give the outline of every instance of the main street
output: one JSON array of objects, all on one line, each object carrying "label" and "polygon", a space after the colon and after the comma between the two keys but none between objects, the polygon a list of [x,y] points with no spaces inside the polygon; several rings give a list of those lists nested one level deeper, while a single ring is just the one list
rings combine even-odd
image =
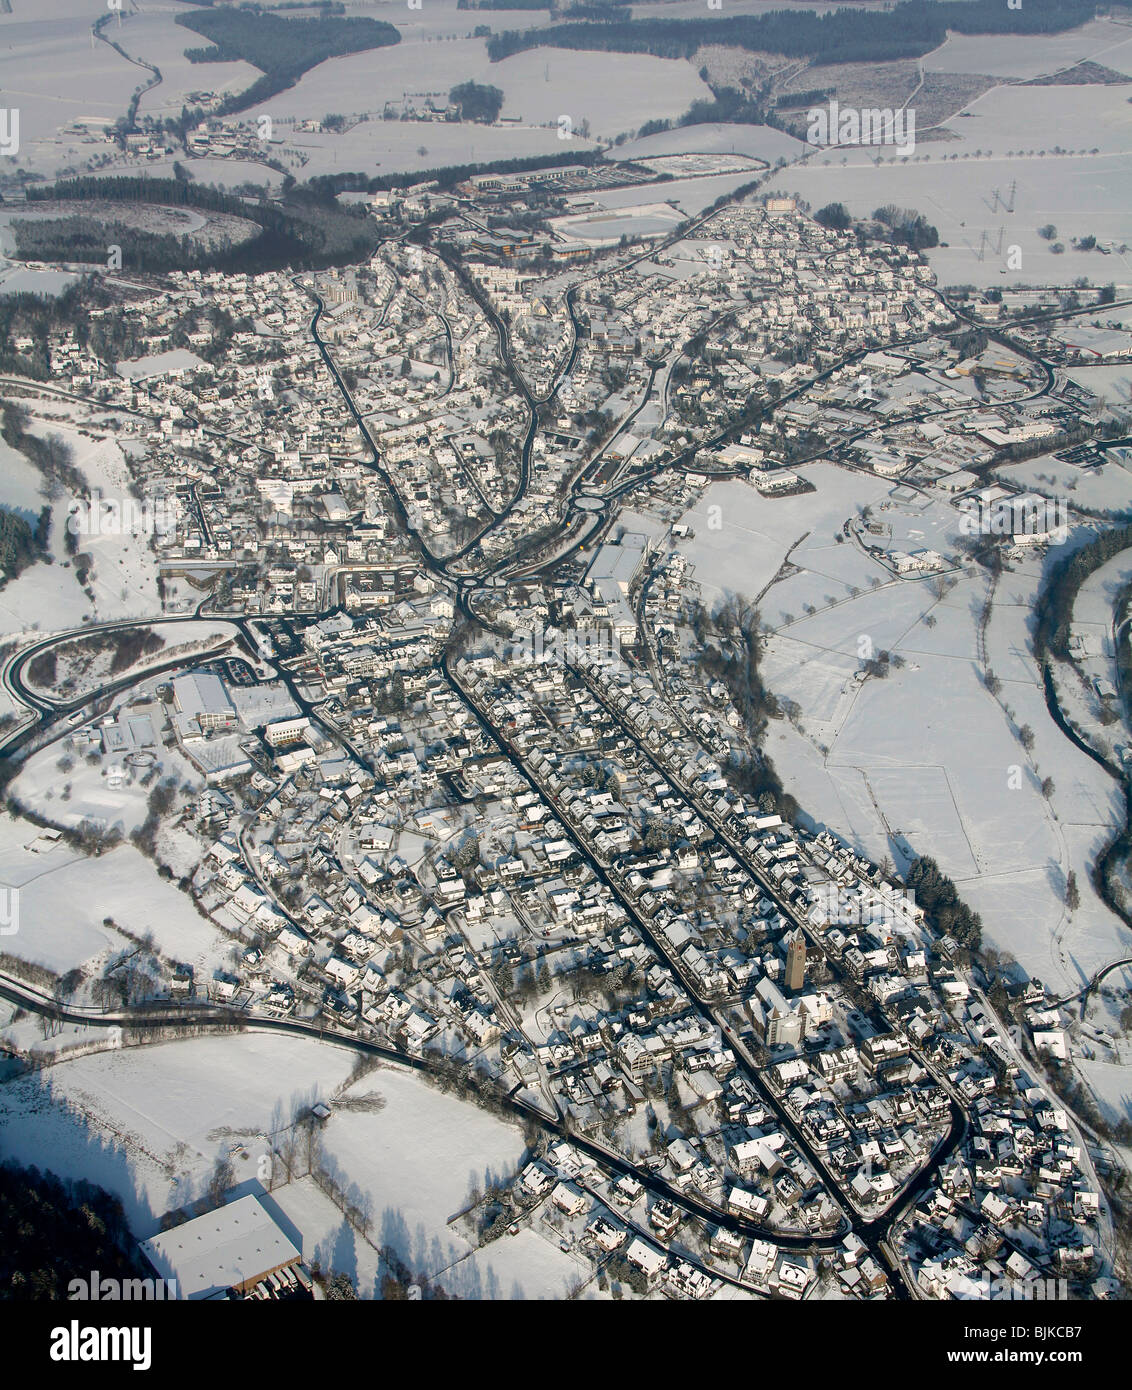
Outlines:
[{"label": "main street", "polygon": [[[635,929],[681,984],[697,1012],[726,1038],[746,1079],[771,1108],[801,1154],[821,1176],[831,1198],[845,1199],[843,1186],[763,1077],[762,1069],[719,1005],[702,994],[670,947],[651,928],[615,869],[608,867],[581,830],[570,823],[554,793],[545,787],[525,756],[452,671],[447,655],[442,664],[446,676],[530,786],[556,809],[564,829],[597,878],[607,887],[632,921]],[[920,1063],[948,1093],[951,1117],[947,1132],[935,1146],[929,1158],[881,1214],[871,1217],[855,1212],[851,1221],[842,1210],[839,1235],[851,1227],[889,1270],[894,1279],[902,1284],[902,1275],[888,1255],[884,1242],[894,1224],[931,1182],[940,1167],[966,1136],[966,1117],[951,1088],[922,1057]],[[814,940],[811,925],[803,921],[707,808],[693,796],[678,775],[656,759],[637,741],[640,751],[712,827],[722,843],[763,888],[785,917]],[[572,667],[574,675],[585,682],[584,674]],[[602,699],[593,686],[586,681],[592,695]],[[602,701],[607,713],[616,718],[614,710]]]}]

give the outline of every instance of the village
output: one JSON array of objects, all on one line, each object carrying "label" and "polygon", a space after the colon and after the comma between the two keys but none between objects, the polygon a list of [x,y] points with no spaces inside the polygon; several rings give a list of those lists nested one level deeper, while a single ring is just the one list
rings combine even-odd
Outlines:
[{"label": "village", "polygon": [[[738,637],[705,628],[697,573],[678,548],[708,479],[737,479],[773,505],[813,486],[793,471],[812,459],[933,498],[952,514],[1009,504],[1004,540],[1019,547],[1057,543],[1056,518],[1028,525],[1025,489],[986,475],[1005,458],[1106,440],[1103,405],[1014,348],[961,332],[916,253],[900,246],[864,249],[778,198],[713,212],[686,238],[538,278],[513,267],[507,248],[468,246],[463,260],[393,237],[364,268],[297,275],[175,272],[111,310],[118,360],[101,359],[70,330],[51,343],[52,384],[96,409],[131,458],[139,496],[171,519],[151,537],[167,617],[223,617],[237,633],[222,657],[142,679],[94,717],[82,704],[65,747],[128,786],[176,754],[198,785],[175,822],[200,848],[182,887],[234,944],[228,964],[205,974],[156,950],[157,996],[335,1031],[456,1077],[469,1103],[519,1106],[544,1132],[507,1194],[507,1226],[534,1222],[635,1292],[699,1299],[726,1285],[778,1297],[968,1297],[989,1280],[1064,1277],[1078,1294],[1108,1287],[1112,1227],[1088,1153],[1036,1063],[1067,1020],[1038,983],[1009,1002],[1023,1041],[1005,1036],[970,945],[941,932],[891,866],[869,862],[829,830],[807,829],[760,773],[758,744],[730,685],[703,673],[708,652],[736,657]],[[842,534],[901,581],[954,570],[959,551],[913,544],[864,507]],[[650,521],[647,533],[614,524],[625,498]]]}]

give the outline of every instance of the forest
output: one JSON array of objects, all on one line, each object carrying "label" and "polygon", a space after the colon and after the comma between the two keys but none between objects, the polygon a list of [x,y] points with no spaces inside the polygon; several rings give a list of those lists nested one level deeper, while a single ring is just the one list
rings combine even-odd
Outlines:
[{"label": "forest", "polygon": [[917,859],[911,864],[905,876],[906,887],[914,893],[917,905],[923,908],[927,919],[934,929],[942,935],[949,935],[961,945],[974,952],[979,951],[981,944],[981,918],[959,899],[954,882],[943,873],[934,859],[926,856]]},{"label": "forest", "polygon": [[817,63],[875,62],[922,56],[943,42],[949,29],[964,34],[1038,34],[1063,32],[1093,19],[1095,7],[1091,0],[1028,0],[1023,8],[1011,9],[1000,0],[905,0],[890,11],[865,11],[842,8],[819,15],[812,11],[773,11],[762,14],[688,19],[646,19],[567,23],[500,34],[488,39],[488,53],[493,62],[534,47],[551,46],[585,50],[647,53],[663,58],[690,58],[701,45],[716,44],[813,60]]},{"label": "forest", "polygon": [[503,104],[504,94],[499,88],[470,80],[452,88],[449,94],[449,101],[459,109],[459,113],[461,121],[480,121],[490,123],[496,119]]},{"label": "forest", "polygon": [[261,233],[238,245],[208,248],[189,237],[144,232],[94,216],[75,215],[39,223],[13,223],[21,253],[45,261],[72,261],[85,256],[104,263],[109,244],[121,246],[123,268],[156,272],[175,269],[211,268],[237,273],[289,268],[312,269],[359,262],[373,253],[379,238],[377,225],[362,206],[340,206],[313,189],[290,189],[282,203],[247,199],[182,180],[125,176],[100,179],[84,177],[28,190],[28,201],[79,200],[190,207],[234,216],[255,222]]},{"label": "forest", "polygon": [[139,1273],[125,1253],[131,1241],[121,1206],[115,1197],[85,1180],[65,1184],[51,1174],[7,1162],[0,1165],[0,1299],[66,1300],[71,1280],[88,1280],[96,1269],[103,1278],[133,1278]]},{"label": "forest", "polygon": [[243,60],[260,69],[264,75],[243,92],[229,97],[220,108],[221,115],[244,110],[293,85],[304,73],[329,58],[365,51],[398,43],[401,35],[393,25],[365,17],[341,17],[324,13],[316,18],[286,18],[252,9],[218,8],[178,16],[175,22],[209,40],[211,46],[185,49],[185,56],[194,63]]},{"label": "forest", "polygon": [[37,554],[35,534],[27,521],[13,511],[0,507],[0,582],[4,582],[18,575],[20,571],[35,561]]}]

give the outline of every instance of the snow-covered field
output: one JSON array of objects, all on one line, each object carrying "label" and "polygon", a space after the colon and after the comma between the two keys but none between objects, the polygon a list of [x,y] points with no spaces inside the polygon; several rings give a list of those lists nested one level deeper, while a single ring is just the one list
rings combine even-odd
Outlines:
[{"label": "snow-covered field", "polygon": [[4,18],[5,43],[0,51],[0,83],[7,102],[20,110],[19,164],[47,173],[64,164],[107,149],[105,143],[83,145],[79,136],[61,136],[62,127],[85,118],[112,123],[124,114],[134,87],[148,75],[104,43],[91,41],[91,25],[99,12],[85,0],[11,0],[11,13]]},{"label": "snow-covered field", "polygon": [[[986,942],[1013,953],[1027,970],[1053,985],[1074,985],[1128,948],[1128,933],[1093,893],[1087,870],[1120,818],[1116,783],[1063,737],[1048,715],[1028,642],[1027,623],[1041,573],[1037,557],[1016,563],[1000,580],[987,639],[987,661],[1004,686],[997,700],[987,688],[977,656],[976,623],[986,595],[986,572],[975,567],[955,573],[956,586],[940,598],[938,580],[898,580],[850,541],[835,544],[832,533],[865,502],[891,529],[891,544],[954,551],[958,516],[945,502],[905,506],[883,501],[891,486],[819,464],[801,470],[819,491],[794,498],[766,500],[742,483],[715,483],[684,518],[696,535],[683,545],[709,605],[728,591],[759,599],[760,615],[773,629],[761,665],[768,689],[800,706],[798,728],[783,720],[771,723],[766,747],[786,785],[815,824],[831,826],[878,860],[890,855],[900,867],[914,854],[933,855],[983,917]],[[884,650],[899,656],[905,665],[862,685],[853,678],[863,657]],[[1082,904],[1071,914],[1064,903],[1066,874],[1075,868]],[[1020,743],[1019,729],[1028,723],[1036,739],[1029,755]],[[707,529],[711,507],[721,507],[722,530]],[[797,571],[771,584],[786,555]],[[1040,787],[1047,775],[1054,783],[1048,801]]]},{"label": "snow-covered field", "polygon": [[174,371],[192,371],[204,366],[204,361],[195,354],[185,349],[174,349],[168,351],[132,360],[121,361],[116,366],[117,374],[131,381],[143,380],[152,376],[158,376]]},{"label": "snow-covered field", "polygon": [[1028,36],[1023,43],[1013,36],[951,34],[945,42],[922,60],[925,71],[986,74],[1011,79],[1026,79],[1052,73],[1086,60],[1095,61],[1120,72],[1132,73],[1132,43],[1125,25],[1106,20],[1088,24],[1066,33],[1046,36]]},{"label": "snow-covered field", "polygon": [[47,499],[43,489],[43,479],[41,474],[22,453],[14,449],[4,440],[0,438],[0,505],[21,513],[33,527]]},{"label": "snow-covered field", "polygon": [[177,15],[188,12],[180,6],[146,0],[141,0],[136,12],[124,14],[122,20],[108,36],[129,54],[159,68],[162,82],[144,94],[139,105],[139,116],[178,117],[190,92],[211,91],[219,96],[243,91],[262,75],[258,69],[244,61],[216,63],[192,63],[183,55],[186,48],[207,47],[207,41],[195,32],[176,23]]},{"label": "snow-covered field", "polygon": [[[833,536],[847,516],[854,514],[858,505],[876,504],[891,491],[892,484],[819,463],[796,470],[817,487],[817,493],[777,498],[764,497],[744,481],[715,482],[681,519],[695,534],[677,547],[695,566],[706,604],[730,591],[754,599],[773,578],[793,547],[798,546],[808,558],[807,568],[827,576],[830,586],[812,600],[819,605],[825,593],[844,598],[850,585],[863,585],[880,568],[849,546],[836,544]],[[773,607],[760,605],[767,620],[775,621],[791,609],[784,603],[776,620]],[[779,601],[778,589],[767,600],[772,605]]]},{"label": "snow-covered field", "polygon": [[[369,1242],[348,1228],[336,1206],[306,1178],[278,1185],[267,1199],[308,1257],[356,1277],[362,1297],[373,1296],[380,1244],[390,1244],[412,1269],[464,1297],[559,1297],[584,1270],[531,1228],[476,1252],[448,1222],[466,1207],[471,1186],[510,1176],[524,1151],[519,1130],[436,1090],[412,1073],[384,1066],[347,1085],[354,1061],[349,1051],[330,1044],[252,1032],[237,1037],[203,1038],[85,1056],[0,1087],[0,1154],[98,1182],[122,1199],[134,1234],[141,1239],[157,1231],[161,1214],[204,1195],[214,1163],[239,1142],[245,1150],[233,1157],[237,1185],[258,1191],[259,1160],[298,1112],[320,1100],[331,1102],[334,1114],[320,1132],[323,1166],[370,1218]],[[370,1109],[349,1109],[349,1101],[368,1097]],[[304,1167],[301,1143],[297,1171]]]},{"label": "snow-covered field", "polygon": [[630,159],[689,153],[744,154],[772,163],[781,157],[791,158],[804,151],[805,144],[786,133],[769,126],[711,123],[677,128],[627,142],[617,149],[618,157]]},{"label": "snow-covered field", "polygon": [[310,1041],[254,1034],[237,1037],[210,1037],[100,1053],[71,1061],[0,1087],[0,1151],[23,1162],[49,1167],[63,1177],[92,1179],[121,1198],[134,1235],[142,1240],[157,1231],[161,1214],[203,1196],[214,1164],[238,1137],[248,1146],[248,1159],[234,1159],[237,1182],[255,1179],[258,1156],[266,1152],[265,1134],[289,1123],[294,1112],[332,1094],[349,1076],[353,1059],[344,1050]]},{"label": "snow-covered field", "polygon": [[[18,931],[3,938],[3,949],[10,954],[60,973],[83,966],[95,974],[109,954],[126,946],[129,940],[115,929],[115,923],[137,938],[152,932],[156,946],[168,959],[184,961],[209,976],[226,958],[232,942],[198,913],[189,897],[156,873],[155,866],[129,843],[96,857],[87,857],[62,844],[36,853],[28,848],[40,835],[34,824],[0,815],[0,884],[18,889]],[[126,819],[122,795],[116,792],[107,813]]]},{"label": "snow-covered field", "polygon": [[[94,558],[93,571],[88,581],[93,601],[77,583],[75,566],[65,550],[65,533],[73,499],[67,494],[51,498],[52,522],[49,544],[54,563],[36,563],[0,591],[0,635],[59,630],[78,626],[87,618],[100,621],[161,613],[155,556],[144,535],[84,535],[81,550]],[[104,497],[129,496],[130,475],[125,454],[115,439],[92,434],[78,423],[85,415],[85,408],[55,404],[39,407],[28,428],[42,437],[59,434],[72,446],[75,466]],[[19,497],[29,498],[34,469],[16,462],[4,488],[17,487]]]},{"label": "snow-covered field", "polygon": [[[1008,158],[1005,150],[953,162],[946,157],[961,147],[941,144],[919,147],[915,164],[862,162],[860,152],[816,157],[805,166],[781,171],[773,183],[774,189],[799,194],[817,208],[834,201],[843,202],[854,216],[869,217],[876,208],[891,203],[919,210],[938,230],[942,245],[925,253],[941,284],[1008,285],[1020,284],[1069,284],[1082,275],[1098,286],[1112,281],[1125,286],[1132,282],[1132,260],[1126,255],[1073,251],[1069,241],[1090,235],[1132,245],[1132,210],[1122,193],[1132,177],[1132,136],[1128,134],[1121,153],[1030,156]],[[1026,120],[1037,121],[1033,107],[1014,116],[1018,126],[1008,148],[1025,141],[1027,150],[1035,137],[1026,133]],[[1037,235],[1037,228],[1053,222],[1066,251],[1056,257]],[[1012,182],[1016,183],[1013,215],[994,205],[995,188],[1007,197]],[[1101,143],[1086,129],[1066,148],[1090,148]],[[986,124],[985,141],[990,141],[1005,113],[993,112]],[[1020,248],[1020,260],[1007,267],[1010,246]],[[1088,91],[1132,93],[1132,88],[1092,88]]]},{"label": "snow-covered field", "polygon": [[[1132,505],[1132,472],[1116,461],[1110,461],[1099,467],[1084,469],[1060,461],[1049,454],[1020,463],[1006,465],[996,471],[1001,477],[1056,501],[1064,501],[1068,506],[1097,511],[1125,511]],[[1106,387],[1095,380],[1084,380],[1082,384],[1103,395]]]}]

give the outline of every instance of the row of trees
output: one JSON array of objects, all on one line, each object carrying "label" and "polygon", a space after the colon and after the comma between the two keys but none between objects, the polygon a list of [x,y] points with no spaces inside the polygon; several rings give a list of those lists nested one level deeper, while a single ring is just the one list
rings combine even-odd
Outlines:
[{"label": "row of trees", "polygon": [[1059,562],[1052,572],[1036,604],[1035,655],[1040,662],[1051,656],[1065,660],[1069,659],[1068,640],[1075,599],[1080,586],[1091,574],[1119,552],[1132,546],[1132,524],[1125,524],[1106,531],[1065,559]]},{"label": "row of trees", "polygon": [[[541,156],[504,159],[483,163],[443,166],[406,173],[376,176],[357,171],[312,177],[305,186],[320,198],[331,200],[341,191],[377,192],[394,190],[410,184],[436,182],[440,188],[450,188],[463,182],[475,175],[497,174],[506,175],[568,165],[586,166],[601,161],[601,150],[573,150],[568,142],[564,142],[567,147],[564,152]],[[537,197],[539,192],[535,188],[530,196]]]},{"label": "row of trees", "polygon": [[30,413],[27,406],[17,401],[7,401],[0,410],[0,437],[13,449],[21,453],[42,474],[49,498],[57,499],[67,493],[75,495],[86,491],[86,478],[73,462],[73,450],[63,436],[56,433],[43,437],[29,431]]},{"label": "row of trees", "polygon": [[905,875],[905,885],[915,893],[916,901],[924,910],[928,921],[940,935],[948,935],[974,953],[981,947],[981,917],[961,901],[953,881],[943,873],[934,859],[925,856],[915,860]]},{"label": "row of trees", "polygon": [[[752,743],[759,746],[764,739],[767,721],[783,713],[775,697],[764,687],[758,667],[760,652],[760,620],[758,610],[737,596],[731,596],[710,616],[700,601],[693,603],[689,618],[699,646],[698,663],[708,677],[722,681]],[[724,770],[732,784],[743,795],[752,798],[764,814],[776,812],[789,821],[799,812],[795,799],[786,792],[771,760],[759,751],[753,757],[733,759]]]}]

